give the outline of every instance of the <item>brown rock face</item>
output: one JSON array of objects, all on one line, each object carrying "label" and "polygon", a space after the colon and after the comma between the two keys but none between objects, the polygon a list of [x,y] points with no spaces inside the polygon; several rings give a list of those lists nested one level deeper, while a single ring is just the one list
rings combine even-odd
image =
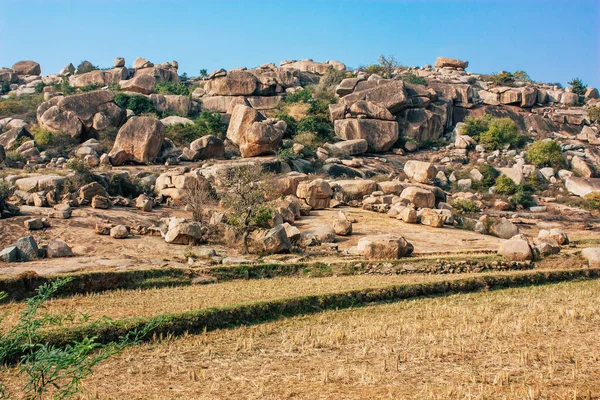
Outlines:
[{"label": "brown rock face", "polygon": [[423,142],[439,138],[444,133],[444,120],[441,115],[426,109],[417,108],[415,109],[407,109],[398,114],[397,118],[400,132],[402,132],[403,137],[411,138],[418,142]]},{"label": "brown rock face", "polygon": [[158,120],[150,117],[131,117],[126,124],[122,126],[117,135],[113,148],[109,154],[112,165],[121,165],[127,161],[131,161],[137,163],[149,163],[155,160],[160,150],[164,137],[165,126]]},{"label": "brown rock face", "polygon": [[372,102],[364,101],[361,100],[353,104],[349,108],[349,112],[352,117],[356,117],[363,116],[367,118],[373,119],[388,120],[395,120],[395,118],[387,109],[376,104]]},{"label": "brown rock face", "polygon": [[273,152],[278,149],[287,126],[284,121],[277,121],[273,119],[266,120],[268,121],[254,122],[240,139],[240,151],[243,157],[252,157]]},{"label": "brown rock face", "polygon": [[34,61],[30,60],[26,60],[24,61],[20,61],[16,63],[12,66],[12,70],[19,75],[41,75],[41,69],[40,64]]},{"label": "brown rock face", "polygon": [[128,68],[116,68],[109,70],[97,70],[77,75],[71,76],[69,79],[69,84],[74,87],[83,87],[87,85],[97,85],[106,86],[112,83],[117,83],[122,80],[127,78],[128,74]]},{"label": "brown rock face", "polygon": [[157,81],[155,77],[151,75],[141,74],[143,75],[137,75],[130,79],[126,81],[121,81],[120,85],[123,90],[135,92],[149,95],[153,92]]},{"label": "brown rock face", "polygon": [[39,106],[37,112],[37,120],[40,125],[51,132],[64,132],[76,139],[85,139],[91,129],[98,130],[110,127],[119,127],[125,119],[127,113],[115,104],[113,92],[106,90],[99,90],[90,92],[77,94],[65,97],[55,97]]},{"label": "brown rock face", "polygon": [[249,72],[245,71],[229,71],[225,77],[218,77],[208,82],[207,83],[205,88],[208,94],[212,96],[218,95],[229,96],[250,95],[254,93],[257,88],[257,80],[256,76]]},{"label": "brown rock face", "polygon": [[465,69],[468,67],[469,63],[468,61],[463,61],[456,59],[444,57],[438,57],[434,65],[435,68],[442,68],[446,67],[457,68]]},{"label": "brown rock face", "polygon": [[306,203],[314,209],[324,209],[329,207],[331,197],[333,193],[331,187],[328,182],[327,182],[322,179],[316,179],[312,181],[303,181],[298,184],[297,191],[297,197],[305,200]]},{"label": "brown rock face", "polygon": [[394,121],[388,121],[368,119],[344,119],[335,121],[334,126],[336,135],[346,140],[363,139],[367,141],[369,151],[376,152],[385,152],[392,148],[398,139],[398,124]]},{"label": "brown rock face", "polygon": [[[386,108],[390,112],[394,114],[404,109],[408,106],[408,97],[406,91],[405,85],[403,81],[397,81],[393,80],[364,90],[360,90],[346,96],[341,100],[344,104],[351,105],[361,100],[365,100]],[[356,90],[359,90],[358,84]]]},{"label": "brown rock face", "polygon": [[240,145],[241,138],[252,125],[252,124],[260,119],[260,115],[259,112],[250,107],[241,104],[234,106],[226,136],[232,142],[237,145]]},{"label": "brown rock face", "polygon": [[192,102],[191,98],[187,96],[177,95],[172,95],[152,94],[150,98],[154,106],[158,111],[170,113],[174,113],[179,115],[188,116],[192,108]]}]

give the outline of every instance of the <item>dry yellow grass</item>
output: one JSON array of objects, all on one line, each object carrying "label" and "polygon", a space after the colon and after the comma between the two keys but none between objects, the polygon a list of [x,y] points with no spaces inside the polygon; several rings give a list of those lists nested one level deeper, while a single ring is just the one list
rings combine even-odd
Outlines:
[{"label": "dry yellow grass", "polygon": [[[584,399],[600,397],[600,281],[596,280],[408,301],[391,304],[324,313],[247,327],[213,332],[134,347],[100,365],[85,383],[89,398],[114,399],[465,399]],[[14,386],[16,377],[11,375],[6,378]]]},{"label": "dry yellow grass", "polygon": [[[64,315],[71,314],[77,323],[85,321],[92,322],[104,316],[113,319],[146,316],[202,309],[207,307],[239,304],[297,296],[331,293],[389,286],[399,284],[463,278],[482,274],[436,275],[411,274],[413,275],[367,275],[313,278],[300,278],[296,277],[255,280],[240,280],[208,285],[140,290],[122,290],[84,295],[76,295],[72,297],[51,300],[43,308],[50,313]],[[0,306],[0,312],[9,311],[10,313],[4,322],[8,326],[14,324],[20,312],[25,306],[21,304],[8,304]]]}]

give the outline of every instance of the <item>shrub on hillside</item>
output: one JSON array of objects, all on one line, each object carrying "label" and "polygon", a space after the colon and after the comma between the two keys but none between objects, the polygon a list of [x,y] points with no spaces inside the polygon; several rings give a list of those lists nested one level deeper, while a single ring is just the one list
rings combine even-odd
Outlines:
[{"label": "shrub on hillside", "polygon": [[466,117],[464,121],[464,127],[461,133],[472,137],[476,140],[479,140],[479,135],[489,129],[489,125],[492,119],[492,117],[486,114],[480,117]]},{"label": "shrub on hillside", "polygon": [[493,74],[489,77],[491,82],[496,85],[499,86],[513,85],[515,78],[513,74],[509,72],[503,71],[502,72]]},{"label": "shrub on hillside", "polygon": [[568,82],[568,83],[571,87],[574,93],[575,93],[582,96],[585,95],[586,89],[587,89],[587,85],[583,83],[583,81],[579,78],[575,78]]},{"label": "shrub on hillside", "polygon": [[301,88],[303,89],[299,89],[287,94],[284,99],[285,104],[286,103],[295,103],[299,102],[308,103],[312,100],[312,96],[311,92],[307,89],[305,88]]},{"label": "shrub on hillside", "polygon": [[453,206],[454,210],[458,212],[460,214],[472,214],[480,211],[480,209],[475,201],[471,200],[463,199],[456,199],[458,200],[454,201]]},{"label": "shrub on hillside", "polygon": [[205,111],[200,114],[200,116],[193,120],[194,124],[176,124],[168,126],[166,130],[166,136],[172,140],[177,144],[182,145],[186,145],[202,136],[209,135],[213,135],[223,140],[227,130],[227,126],[221,120],[220,114],[217,112],[211,112]]},{"label": "shrub on hillside", "polygon": [[131,96],[124,93],[116,93],[114,100],[117,105],[122,108],[128,109],[133,111],[135,115],[139,115],[149,113],[157,113],[157,111],[150,99],[144,96],[140,95],[133,95]]},{"label": "shrub on hillside", "polygon": [[17,97],[13,95],[9,95],[9,97],[5,99],[0,99],[0,119],[17,115],[21,118],[27,120],[35,120],[35,117],[38,106],[43,102],[43,94],[24,95]]},{"label": "shrub on hillside", "polygon": [[566,162],[562,154],[561,149],[559,144],[552,140],[538,140],[530,146],[527,152],[527,161],[539,168],[547,167],[551,167],[557,170],[564,168],[566,166]]},{"label": "shrub on hillside", "polygon": [[284,133],[284,138],[289,138],[294,136],[297,132],[297,121],[286,112],[284,111],[279,111],[275,114],[275,118],[282,120],[287,124],[286,130]]},{"label": "shrub on hillside", "polygon": [[188,96],[190,95],[189,88],[184,83],[178,82],[160,82],[155,85],[155,93],[166,94],[179,95]]},{"label": "shrub on hillside", "polygon": [[596,122],[600,120],[600,106],[589,106],[587,110],[588,117],[591,122]]},{"label": "shrub on hillside", "polygon": [[487,150],[491,150],[502,149],[504,145],[508,143],[513,148],[518,148],[524,145],[525,139],[519,132],[519,130],[515,123],[510,118],[502,118],[498,119],[494,118],[490,122],[487,130],[479,134],[479,143],[485,146]]},{"label": "shrub on hillside", "polygon": [[424,77],[417,76],[417,75],[413,73],[410,73],[403,75],[399,78],[405,82],[412,84],[425,85],[427,85],[427,82]]},{"label": "shrub on hillside", "polygon": [[513,74],[513,78],[516,80],[530,82],[532,81],[530,77],[526,71],[520,70],[519,71],[515,71]]},{"label": "shrub on hillside", "polygon": [[504,175],[500,175],[496,180],[494,186],[497,194],[510,195],[514,194],[517,190],[517,186],[512,179]]}]

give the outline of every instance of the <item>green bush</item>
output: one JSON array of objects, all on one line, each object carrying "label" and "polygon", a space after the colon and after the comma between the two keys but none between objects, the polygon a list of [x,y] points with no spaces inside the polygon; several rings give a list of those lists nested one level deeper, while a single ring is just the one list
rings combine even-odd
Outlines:
[{"label": "green bush", "polygon": [[23,95],[18,97],[11,95],[5,99],[0,99],[0,119],[17,115],[22,115],[22,118],[26,120],[35,120],[35,117],[38,106],[43,102],[43,95],[36,93],[37,94]]},{"label": "green bush", "polygon": [[499,86],[503,86],[510,85],[514,83],[515,78],[513,74],[509,72],[502,71],[502,72],[496,74],[496,73],[490,75],[490,81],[494,84]]},{"label": "green bush", "polygon": [[[10,187],[7,183],[2,180],[0,180],[0,211],[6,208],[6,203],[11,194]],[[0,219],[2,217],[1,213],[0,215]]]},{"label": "green bush", "polygon": [[588,210],[600,210],[600,193],[596,192],[591,192],[583,197],[584,203],[583,202],[583,207]]},{"label": "green bush", "polygon": [[3,80],[1,81],[0,82],[0,94],[7,94],[10,90],[10,82],[7,80]]},{"label": "green bush", "polygon": [[496,193],[506,195],[510,195],[516,192],[518,188],[514,181],[508,177],[504,175],[500,175],[495,181],[495,185]]},{"label": "green bush", "polygon": [[221,118],[219,112],[211,112],[205,111],[197,118],[193,120],[194,124],[176,124],[168,126],[166,130],[166,136],[177,144],[180,145],[186,145],[202,136],[209,135],[213,135],[223,140],[227,130],[227,125],[221,122]]},{"label": "green bush", "polygon": [[497,119],[495,118],[490,121],[488,130],[479,134],[479,142],[485,146],[487,150],[503,149],[504,144],[508,143],[511,147],[516,148],[522,147],[526,139],[519,132],[519,130],[515,123],[509,118],[503,118]]},{"label": "green bush", "polygon": [[591,123],[596,122],[600,120],[600,106],[589,106],[587,110],[588,117]]},{"label": "green bush", "polygon": [[300,144],[311,150],[315,150],[319,147],[323,145],[326,141],[314,133],[312,132],[298,132],[294,137],[292,142]]},{"label": "green bush", "polygon": [[377,63],[372,64],[362,68],[366,72],[370,74],[376,74],[381,76],[384,78],[391,78],[393,73],[396,68],[401,67],[394,56],[388,56],[380,55],[378,59]]},{"label": "green bush", "polygon": [[277,159],[282,163],[288,164],[291,161],[298,159],[300,156],[294,152],[292,148],[282,148],[278,150],[277,155]]},{"label": "green bush", "polygon": [[479,135],[489,129],[489,125],[492,119],[493,118],[489,115],[486,114],[480,117],[466,117],[464,121],[464,127],[461,133],[472,137],[476,140],[479,140]]},{"label": "green bush", "polygon": [[90,83],[78,89],[82,92],[88,92],[98,90],[102,88],[102,86],[103,85],[99,84]]},{"label": "green bush", "polygon": [[69,178],[71,189],[76,190],[82,186],[96,181],[96,176],[92,173],[87,165],[83,160],[78,159],[74,159],[66,163],[66,168],[74,172]]},{"label": "green bush", "polygon": [[297,132],[312,132],[316,134],[320,137],[324,139],[329,139],[331,135],[332,130],[331,122],[326,118],[319,116],[309,115],[300,120],[297,126]]},{"label": "green bush", "polygon": [[36,93],[42,93],[44,88],[46,85],[42,80],[35,85],[35,89],[34,87]]},{"label": "green bush", "polygon": [[425,85],[427,85],[427,82],[424,77],[417,76],[417,75],[413,73],[410,73],[403,75],[399,78],[405,82],[412,84]]},{"label": "green bush", "polygon": [[497,179],[500,175],[500,172],[493,167],[489,165],[485,165],[480,171],[482,173],[483,177],[480,183],[482,187],[487,189],[495,185]]},{"label": "green bush", "polygon": [[511,196],[510,200],[515,206],[519,206],[528,207],[535,205],[532,195],[531,189],[524,185],[519,185],[515,193]]},{"label": "green bush", "polygon": [[319,88],[324,89],[335,88],[342,80],[346,78],[346,71],[341,71],[334,68],[331,65],[325,72],[320,79],[319,84]]},{"label": "green bush", "polygon": [[581,96],[585,95],[585,93],[587,89],[587,85],[583,83],[583,81],[579,78],[575,78],[568,82],[568,83],[571,87],[574,93],[575,93]]},{"label": "green bush", "polygon": [[184,83],[178,82],[160,82],[155,85],[155,92],[162,94],[168,94],[188,96],[190,95],[189,88]]},{"label": "green bush", "polygon": [[67,77],[64,77],[61,82],[60,84],[54,85],[54,86],[58,91],[63,93],[64,95],[68,95],[72,94],[76,92],[76,90],[74,87],[70,86],[69,81]]},{"label": "green bush", "polygon": [[559,144],[552,140],[538,140],[530,146],[527,152],[527,161],[539,168],[547,167],[551,167],[557,170],[564,168],[566,166],[566,162],[562,154],[561,149]]},{"label": "green bush", "polygon": [[297,121],[286,112],[284,111],[279,111],[275,114],[275,118],[282,120],[287,124],[286,130],[284,133],[284,138],[289,138],[294,136],[297,132]]},{"label": "green bush", "polygon": [[296,103],[300,102],[305,103],[310,103],[312,99],[312,95],[310,91],[306,88],[302,88],[302,89],[295,90],[294,92],[289,93],[285,96],[284,101],[286,103]]},{"label": "green bush", "polygon": [[19,153],[15,151],[7,151],[6,153],[6,157],[4,163],[7,167],[11,168],[16,167],[19,162],[23,163],[27,160],[24,156]]},{"label": "green bush", "polygon": [[130,96],[126,94],[122,93],[117,93],[114,100],[117,105],[122,108],[128,109],[133,111],[135,115],[139,115],[147,113],[158,113],[150,99],[144,96],[140,95],[134,95]]},{"label": "green bush", "polygon": [[456,199],[458,200],[454,201],[453,206],[454,210],[461,214],[471,214],[476,213],[480,211],[480,209],[475,201],[471,200],[463,199]]},{"label": "green bush", "polygon": [[513,78],[516,80],[530,82],[532,81],[527,72],[522,70],[518,70],[520,71],[515,71],[513,74]]}]

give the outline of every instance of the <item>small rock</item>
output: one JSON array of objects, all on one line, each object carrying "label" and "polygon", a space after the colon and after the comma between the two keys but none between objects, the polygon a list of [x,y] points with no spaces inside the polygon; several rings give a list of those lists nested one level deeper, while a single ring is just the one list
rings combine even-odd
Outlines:
[{"label": "small rock", "polygon": [[128,237],[129,235],[129,231],[125,225],[118,225],[110,229],[110,235],[112,238],[119,239],[123,239]]}]

